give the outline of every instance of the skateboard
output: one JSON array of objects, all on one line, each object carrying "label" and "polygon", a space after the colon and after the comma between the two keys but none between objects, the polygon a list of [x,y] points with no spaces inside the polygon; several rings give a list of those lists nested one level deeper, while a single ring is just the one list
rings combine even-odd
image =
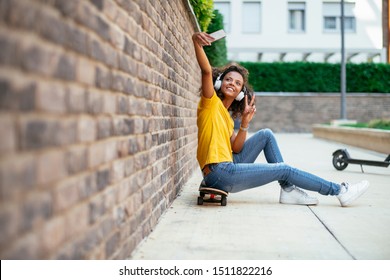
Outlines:
[{"label": "skateboard", "polygon": [[202,206],[204,202],[209,203],[220,203],[222,207],[227,205],[227,199],[228,193],[222,190],[205,186],[204,184],[201,184],[199,188],[200,196],[198,196],[198,199],[197,204]]}]

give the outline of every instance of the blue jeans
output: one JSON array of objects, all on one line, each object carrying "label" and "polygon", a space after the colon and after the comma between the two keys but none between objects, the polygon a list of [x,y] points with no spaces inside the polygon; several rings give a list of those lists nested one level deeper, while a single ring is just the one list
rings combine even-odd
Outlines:
[{"label": "blue jeans", "polygon": [[[323,179],[309,173],[292,167],[284,163],[277,142],[273,133],[270,129],[261,129],[246,141],[241,152],[237,154],[233,154],[233,162],[225,162],[208,165],[211,171],[204,179],[206,185],[232,193],[238,192],[263,185],[277,180],[282,188],[288,188],[294,185],[303,189],[317,192],[324,195],[337,195],[340,191],[340,185]],[[266,159],[268,163],[254,163],[256,159],[263,150]]]}]

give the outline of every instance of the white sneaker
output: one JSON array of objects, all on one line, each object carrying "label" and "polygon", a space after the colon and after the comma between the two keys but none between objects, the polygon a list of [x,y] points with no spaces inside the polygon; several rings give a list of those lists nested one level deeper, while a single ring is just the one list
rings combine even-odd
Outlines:
[{"label": "white sneaker", "polygon": [[361,182],[356,184],[351,185],[347,183],[342,183],[341,186],[341,191],[339,195],[336,196],[339,200],[342,207],[348,206],[349,205],[367,191],[367,190],[369,186],[369,182],[365,180]]},{"label": "white sneaker", "polygon": [[293,187],[290,191],[284,190],[282,187],[281,189],[279,202],[283,204],[306,205],[317,205],[318,203],[318,199],[314,197],[309,196],[308,194],[299,188],[295,186],[293,186]]}]

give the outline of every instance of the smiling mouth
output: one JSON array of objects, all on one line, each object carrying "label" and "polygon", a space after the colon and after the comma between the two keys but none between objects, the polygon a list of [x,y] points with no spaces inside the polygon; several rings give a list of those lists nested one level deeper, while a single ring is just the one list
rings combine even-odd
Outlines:
[{"label": "smiling mouth", "polygon": [[230,87],[227,87],[226,89],[232,92],[234,92],[234,89]]}]

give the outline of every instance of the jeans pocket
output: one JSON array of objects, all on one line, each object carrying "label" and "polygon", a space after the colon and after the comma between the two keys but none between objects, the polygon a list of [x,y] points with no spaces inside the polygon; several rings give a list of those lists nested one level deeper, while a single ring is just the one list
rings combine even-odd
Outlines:
[{"label": "jeans pocket", "polygon": [[209,167],[212,172],[209,173],[204,179],[206,183],[209,187],[220,189],[224,191],[228,192],[232,189],[231,183],[229,178],[231,178],[231,173],[234,172],[234,164],[233,164],[229,162],[224,162],[222,163],[214,164],[210,167]]},{"label": "jeans pocket", "polygon": [[221,173],[225,173],[232,174],[233,173],[235,169],[235,165],[231,162],[223,162],[225,163],[220,163],[218,166],[218,171],[223,172]]},{"label": "jeans pocket", "polygon": [[218,174],[214,173],[215,172],[210,172],[205,178],[204,176],[204,180],[207,186],[213,188],[218,188],[220,179]]},{"label": "jeans pocket", "polygon": [[208,167],[212,173],[218,165],[218,163],[211,163],[213,164],[209,164]]}]

